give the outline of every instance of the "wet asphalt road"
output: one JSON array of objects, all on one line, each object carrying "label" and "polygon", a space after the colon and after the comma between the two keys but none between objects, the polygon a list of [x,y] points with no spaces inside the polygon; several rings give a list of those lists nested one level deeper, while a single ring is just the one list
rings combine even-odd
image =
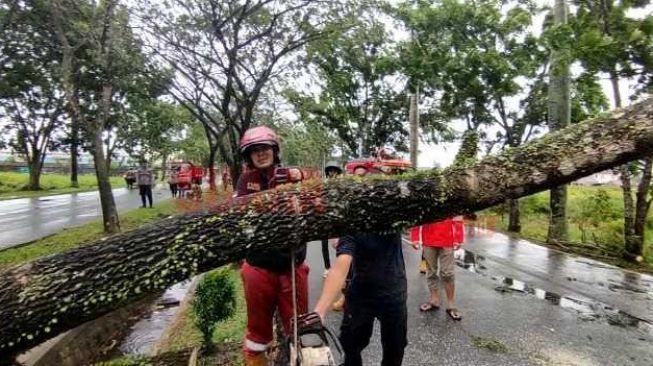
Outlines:
[{"label": "wet asphalt road", "polygon": [[[101,217],[101,211],[99,195],[97,191],[50,196],[33,198],[25,198],[0,201],[0,250],[35,240],[57,232],[65,228],[74,227]],[[113,190],[114,197],[119,212],[136,208],[141,205],[140,197],[137,189],[118,188]],[[159,184],[153,191],[153,203],[169,198],[170,194],[166,186]]]},{"label": "wet asphalt road", "polygon": [[[457,252],[458,266],[456,270],[456,303],[464,319],[458,323],[450,320],[442,309],[432,313],[419,313],[419,304],[428,299],[425,280],[417,269],[420,254],[407,245],[403,245],[408,279],[408,342],[403,365],[653,365],[653,281],[653,277],[628,272],[594,261],[550,250],[525,241],[511,240],[502,234],[486,231],[467,236],[463,250]],[[311,304],[316,302],[322,283],[323,265],[319,242],[309,244]],[[381,352],[378,322],[373,337],[364,354],[365,365],[380,365]],[[328,319],[329,326],[337,332],[342,314],[331,312]],[[483,346],[492,343],[506,346],[506,352],[492,351]]]}]

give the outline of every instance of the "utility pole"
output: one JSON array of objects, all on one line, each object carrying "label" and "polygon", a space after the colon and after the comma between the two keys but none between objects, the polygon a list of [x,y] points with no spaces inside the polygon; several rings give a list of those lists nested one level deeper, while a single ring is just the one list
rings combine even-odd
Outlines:
[{"label": "utility pole", "polygon": [[415,87],[415,91],[410,97],[409,109],[410,137],[410,160],[412,165],[414,169],[417,169],[418,145],[418,137],[419,115],[418,109],[419,97],[419,87],[417,84]]},{"label": "utility pole", "polygon": [[[548,96],[549,100],[548,104],[549,126],[552,131],[563,129],[570,123],[570,95],[569,62],[570,58],[568,46],[560,48],[553,48],[551,51],[551,59],[550,78]],[[547,240],[548,243],[558,243],[568,241],[567,206],[567,185],[562,185],[550,190],[550,216]],[[565,0],[556,0],[553,11],[554,25],[559,27],[567,23],[568,12],[567,5]]]}]

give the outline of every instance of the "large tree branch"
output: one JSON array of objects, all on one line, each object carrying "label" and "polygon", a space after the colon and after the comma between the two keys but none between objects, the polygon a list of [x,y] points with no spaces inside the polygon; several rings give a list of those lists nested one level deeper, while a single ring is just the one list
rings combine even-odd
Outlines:
[{"label": "large tree branch", "polygon": [[7,357],[94,318],[196,274],[242,258],[249,252],[286,248],[312,240],[354,232],[396,229],[490,207],[501,202],[545,190],[653,153],[653,98],[617,112],[611,116],[576,125],[469,166],[456,166],[441,172],[430,172],[394,178],[344,179],[323,182],[311,182],[257,195],[238,205],[215,207],[208,212],[176,216],[128,233],[116,235],[87,246],[8,269],[0,274],[0,357]]}]

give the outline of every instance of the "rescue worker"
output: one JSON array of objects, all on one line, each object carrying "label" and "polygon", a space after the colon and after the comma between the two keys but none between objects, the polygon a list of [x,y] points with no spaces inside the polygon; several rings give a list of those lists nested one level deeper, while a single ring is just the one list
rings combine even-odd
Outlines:
[{"label": "rescue worker", "polygon": [[[247,327],[243,347],[245,365],[251,366],[268,365],[266,352],[273,338],[273,316],[277,309],[281,318],[285,334],[290,336],[293,311],[291,264],[291,253],[287,251],[272,250],[267,252],[250,254],[246,258],[241,268],[247,311]],[[240,150],[246,162],[246,168],[237,183],[237,196],[243,196],[274,188],[278,182],[274,172],[280,165],[280,156],[279,139],[275,132],[263,125],[246,130],[240,142]],[[308,267],[304,262],[306,255],[306,246],[302,245],[295,250],[297,300],[298,314],[306,313],[308,308]],[[293,180],[301,180],[297,177],[289,177]]]},{"label": "rescue worker", "polygon": [[[336,253],[336,259],[329,272],[324,284],[323,290],[314,310],[324,322],[328,311],[333,301],[341,292],[351,267],[351,280],[347,290],[343,319],[341,326],[340,339],[345,355],[345,366],[362,366],[361,352],[368,345],[373,329],[375,318],[379,320],[381,327],[381,340],[383,351],[382,366],[397,366],[402,364],[405,346],[407,345],[407,283],[402,248],[401,232],[390,231],[383,233],[364,233],[340,237]],[[354,174],[364,174],[363,170]]]}]

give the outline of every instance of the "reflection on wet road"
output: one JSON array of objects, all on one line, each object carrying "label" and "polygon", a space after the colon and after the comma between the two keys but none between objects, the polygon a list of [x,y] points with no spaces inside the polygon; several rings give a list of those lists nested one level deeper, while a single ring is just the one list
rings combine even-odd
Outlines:
[{"label": "reflection on wet road", "polygon": [[[575,299],[592,299],[592,302],[607,304],[638,319],[653,323],[653,276],[637,273],[586,258],[567,254],[488,230],[478,230],[469,230],[465,242],[464,249],[472,253],[462,256],[461,264],[476,272],[481,272],[486,267],[490,269],[489,275],[501,278],[510,278],[527,283],[529,287],[546,289],[546,291],[564,296],[568,294]],[[472,262],[472,255],[474,264],[465,262]]]},{"label": "reflection on wet road", "polygon": [[649,337],[653,342],[653,323],[636,317],[606,304],[579,296],[564,296],[538,288],[533,287],[526,283],[513,278],[491,275],[484,263],[485,257],[476,255],[472,252],[461,248],[455,252],[456,264],[460,267],[472,272],[485,276],[490,276],[492,280],[501,283],[494,289],[501,293],[518,293],[526,295],[531,295],[540,300],[544,300],[553,305],[576,312],[580,320],[589,321],[603,321],[611,325],[631,328]]},{"label": "reflection on wet road", "polygon": [[[57,232],[65,228],[73,227],[101,217],[101,209],[98,191],[77,193],[51,196],[8,200],[0,201],[0,250],[38,239]],[[129,210],[140,206],[140,197],[137,189],[129,190],[125,188],[113,189],[114,198],[119,211]],[[169,192],[160,185],[153,191],[154,202],[169,198]]]}]

